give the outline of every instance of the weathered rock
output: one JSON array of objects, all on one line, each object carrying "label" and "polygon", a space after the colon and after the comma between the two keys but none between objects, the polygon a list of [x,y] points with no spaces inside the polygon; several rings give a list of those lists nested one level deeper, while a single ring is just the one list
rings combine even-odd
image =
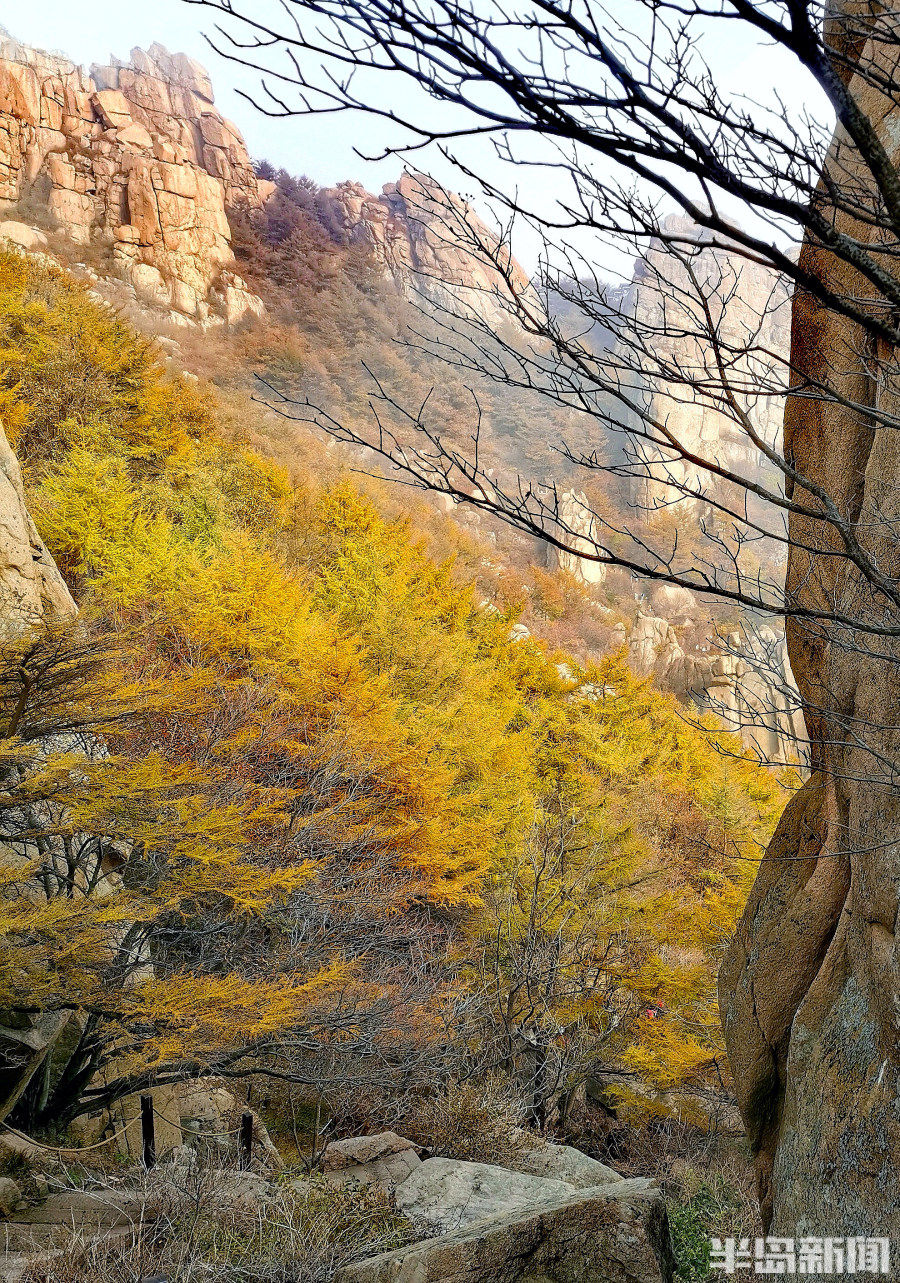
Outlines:
[{"label": "weathered rock", "polygon": [[[631,320],[614,365],[624,367],[620,377],[630,399],[641,401],[650,422],[662,423],[682,449],[649,440],[635,440],[631,443],[633,472],[632,500],[641,513],[675,505],[704,510],[703,492],[719,485],[687,455],[711,460],[755,481],[766,462],[736,418],[722,409],[721,383],[714,345],[705,332],[707,306],[718,338],[729,352],[729,384],[759,434],[771,445],[777,439],[783,407],[790,328],[790,306],[787,285],[771,268],[748,262],[736,252],[709,244],[711,235],[687,218],[675,214],[663,222],[663,237],[650,243],[621,306]],[[646,346],[646,355],[637,369],[636,351]],[[681,253],[672,253],[671,238],[681,241]],[[632,327],[641,335],[641,343],[633,343]]]},{"label": "weathered rock", "polygon": [[7,241],[12,245],[25,250],[40,250],[46,248],[48,244],[47,236],[37,229],[24,223],[13,220],[8,220],[0,223],[0,241]]},{"label": "weathered rock", "polygon": [[322,1169],[327,1181],[334,1185],[363,1184],[379,1184],[390,1190],[402,1183],[421,1163],[420,1146],[392,1132],[386,1132],[375,1135],[351,1138],[329,1144],[322,1158]]},{"label": "weathered rock", "polygon": [[395,1154],[410,1151],[421,1153],[421,1148],[411,1141],[390,1131],[370,1135],[350,1138],[331,1142],[324,1152],[321,1163],[323,1171],[332,1171],[363,1164]]},{"label": "weathered rock", "polygon": [[561,1180],[512,1171],[502,1167],[443,1158],[432,1158],[420,1164],[396,1192],[397,1206],[412,1219],[425,1222],[433,1230],[445,1232],[489,1217],[524,1211],[543,1198],[573,1193],[574,1186]]},{"label": "weathered rock", "polygon": [[[463,199],[443,189],[435,180],[418,173],[405,173],[398,182],[385,185],[379,197],[367,192],[360,183],[346,182],[324,192],[348,240],[368,243],[385,275],[405,294],[415,299],[426,299],[461,319],[480,318],[493,327],[508,322],[513,310],[513,296],[528,292],[528,277],[491,230],[486,227]],[[511,268],[512,291],[496,264]]]},{"label": "weathered rock", "polygon": [[141,1115],[141,1094],[151,1095],[154,1107],[154,1139],[157,1158],[162,1158],[182,1144],[182,1132],[179,1108],[179,1091],[176,1085],[149,1088],[145,1093],[134,1093],[118,1100],[110,1111],[110,1121],[118,1134],[117,1147],[122,1156],[136,1160],[141,1158],[143,1150]]},{"label": "weathered rock", "polygon": [[800,701],[783,638],[766,626],[744,635],[735,632],[712,643],[706,637],[702,643],[687,648],[678,629],[693,621],[678,622],[678,614],[689,607],[683,597],[669,601],[661,594],[654,595],[661,607],[674,609],[675,622],[667,615],[652,615],[639,609],[630,631],[623,625],[618,626],[613,645],[626,647],[629,667],[640,676],[653,676],[660,687],[675,694],[683,703],[693,703],[702,711],[715,713],[763,762],[779,764],[806,760],[806,736],[799,705]]},{"label": "weathered rock", "polygon": [[75,605],[62,577],[41,539],[27,509],[19,464],[0,424],[0,630],[13,630],[44,618],[49,612],[64,618],[75,614]]},{"label": "weathered rock", "polygon": [[8,1217],[15,1212],[16,1207],[22,1200],[22,1192],[18,1184],[8,1176],[0,1176],[0,1217]]},{"label": "weathered rock", "polygon": [[640,1181],[625,1180],[596,1189],[552,1194],[518,1210],[478,1221],[441,1236],[360,1262],[342,1270],[337,1277],[341,1283],[535,1283],[670,1283],[673,1267],[665,1205],[661,1194]]},{"label": "weathered rock", "polygon": [[277,1170],[284,1166],[281,1156],[259,1116],[245,1105],[240,1105],[221,1079],[209,1078],[186,1081],[177,1087],[177,1109],[183,1137],[188,1142],[193,1136],[202,1143],[229,1148],[236,1151],[236,1139],[234,1134],[243,1114],[250,1113],[252,1119],[253,1159],[262,1166]]},{"label": "weathered rock", "polygon": [[562,1181],[578,1189],[594,1187],[624,1179],[621,1175],[608,1166],[571,1146],[556,1144],[546,1144],[525,1149],[512,1161],[503,1164],[519,1172]]},{"label": "weathered rock", "polygon": [[[20,1098],[28,1084],[68,1022],[69,1013],[45,1013],[28,1017],[20,1015],[13,1024],[0,1024],[0,1119],[6,1118]],[[3,1145],[17,1138],[0,1134],[0,1151]]]},{"label": "weathered rock", "polygon": [[[843,556],[839,536],[824,523],[792,511],[786,600],[812,612],[837,608],[853,621],[847,629],[789,619],[787,647],[802,699],[815,774],[789,804],[770,846],[720,975],[720,997],[735,1088],[757,1160],[764,1219],[777,1234],[900,1235],[900,1205],[895,1195],[900,1173],[900,1061],[900,950],[897,939],[900,897],[900,801],[894,777],[900,704],[900,649],[894,636],[866,641],[864,625],[879,625],[896,614]],[[900,576],[898,541],[900,453],[894,421],[900,404],[898,353],[801,289],[795,297],[791,364],[800,385],[833,388],[837,397],[790,397],[786,409],[784,450],[800,474],[825,488],[837,511],[848,514],[864,552],[892,583]],[[884,295],[846,263],[807,243],[801,254],[802,271],[825,282],[828,293],[884,314]],[[851,72],[860,50],[847,44],[849,90],[880,137],[893,164],[898,160],[898,112],[895,97],[879,98],[879,71]],[[826,166],[838,188],[847,183],[853,207],[877,208],[873,182],[846,136],[838,130]],[[875,220],[862,225],[840,212],[834,216],[835,236],[847,236],[875,250],[882,233]],[[856,5],[833,4],[829,27],[838,43],[845,41],[842,26]],[[878,65],[889,45],[873,44],[864,55]],[[895,4],[871,12],[892,25],[897,19]],[[832,219],[827,189],[822,186],[822,217]],[[817,501],[797,483],[794,490],[815,510]],[[889,256],[883,267],[895,281],[897,267]],[[857,409],[872,406],[885,419]]]},{"label": "weathered rock", "polygon": [[0,1162],[27,1166],[40,1163],[53,1156],[53,1151],[45,1149],[25,1137],[9,1131],[0,1131]]},{"label": "weathered rock", "polygon": [[67,1129],[67,1135],[72,1143],[83,1147],[88,1147],[98,1143],[111,1126],[111,1118],[108,1111],[103,1110],[95,1114],[82,1115],[71,1122]]},{"label": "weathered rock", "polygon": [[94,1192],[72,1189],[52,1194],[43,1202],[26,1210],[16,1212],[4,1222],[0,1236],[7,1252],[31,1252],[43,1250],[71,1240],[74,1235],[89,1238],[108,1235],[117,1230],[131,1232],[142,1220],[145,1208],[145,1197],[140,1191],[104,1189]]},{"label": "weathered rock", "polygon": [[260,312],[260,300],[246,289],[221,280],[222,269],[233,264],[227,211],[239,204],[257,206],[263,201],[240,132],[215,111],[208,75],[197,63],[154,45],[151,51],[132,50],[131,63],[92,68],[91,76],[66,59],[35,50],[11,40],[0,40],[0,208],[13,206],[27,196],[37,200],[46,186],[46,207],[61,228],[79,245],[97,240],[108,245],[124,279],[133,284],[143,303],[203,322],[212,306],[220,306],[228,324]]},{"label": "weathered rock", "polygon": [[550,568],[566,571],[587,584],[601,584],[606,578],[606,565],[595,560],[587,560],[585,554],[596,556],[603,551],[599,527],[583,492],[567,491],[560,496],[558,516],[558,536],[570,551],[563,551],[550,544],[547,545],[547,563]]}]

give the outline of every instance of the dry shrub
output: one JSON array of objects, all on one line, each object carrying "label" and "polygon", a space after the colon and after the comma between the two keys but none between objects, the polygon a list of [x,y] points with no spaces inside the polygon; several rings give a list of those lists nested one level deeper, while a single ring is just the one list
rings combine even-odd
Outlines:
[{"label": "dry shrub", "polygon": [[501,1165],[530,1147],[528,1134],[521,1129],[522,1105],[512,1094],[508,1083],[496,1078],[479,1083],[451,1084],[445,1092],[422,1099],[403,1122],[404,1134],[430,1150],[434,1155],[464,1160],[496,1163]]},{"label": "dry shrub", "polygon": [[148,1279],[180,1280],[189,1278],[191,1266],[187,1261],[175,1262],[171,1248],[148,1233],[126,1244],[114,1239],[87,1242],[80,1238],[74,1238],[61,1251],[28,1268],[21,1283],[144,1283]]},{"label": "dry shrub", "polygon": [[148,1184],[143,1229],[127,1242],[111,1238],[91,1243],[76,1235],[62,1251],[29,1268],[21,1283],[141,1283],[158,1277],[172,1283],[326,1283],[349,1262],[395,1248],[417,1237],[410,1223],[392,1208],[386,1194],[378,1189],[340,1189],[316,1181],[297,1188],[248,1180],[229,1169],[202,1168],[175,1176],[162,1167]]}]

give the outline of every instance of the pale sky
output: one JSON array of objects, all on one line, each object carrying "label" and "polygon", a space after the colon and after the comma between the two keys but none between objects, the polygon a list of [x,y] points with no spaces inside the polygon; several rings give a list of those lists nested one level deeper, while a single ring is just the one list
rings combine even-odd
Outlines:
[{"label": "pale sky", "polygon": [[[240,127],[253,159],[265,158],[297,175],[306,174],[324,186],[355,178],[374,191],[398,177],[403,167],[399,157],[380,162],[366,161],[355,150],[376,155],[389,139],[382,120],[345,114],[284,119],[268,119],[240,96],[238,90],[258,91],[259,76],[216,54],[203,37],[214,30],[215,11],[176,0],[88,0],[30,0],[26,6],[0,6],[0,19],[19,40],[60,53],[84,65],[107,62],[111,54],[126,60],[133,46],[147,47],[156,40],[174,52],[185,52],[209,67],[219,109]],[[717,32],[712,50],[704,48],[728,84],[765,100],[777,91],[794,109],[806,103],[810,92],[784,54],[747,43],[747,29],[733,23]],[[499,182],[516,183],[526,203],[545,206],[555,195],[541,171],[520,167]],[[433,152],[417,154],[416,163],[452,188],[472,198],[474,185]],[[390,93],[392,105],[421,110],[416,89],[395,76],[375,77],[368,93]],[[475,172],[497,173],[497,160],[483,145],[463,144],[457,151]],[[524,266],[531,267],[539,244],[522,228],[513,246]],[[604,276],[613,265],[614,252],[597,246],[595,262]],[[630,276],[630,255],[612,268]],[[277,0],[252,0],[252,5],[273,3]]]}]

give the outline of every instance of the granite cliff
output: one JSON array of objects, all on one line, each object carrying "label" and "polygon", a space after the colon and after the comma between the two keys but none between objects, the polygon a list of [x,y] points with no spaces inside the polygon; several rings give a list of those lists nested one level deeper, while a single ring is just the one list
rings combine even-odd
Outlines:
[{"label": "granite cliff", "polygon": [[[48,220],[81,247],[97,242],[111,251],[118,272],[144,304],[193,321],[223,320],[232,324],[264,308],[235,270],[230,219],[237,208],[258,209],[272,193],[273,184],[257,177],[239,128],[216,110],[209,73],[195,61],[154,44],[148,51],[133,49],[129,59],[83,69],[65,58],[22,45],[0,29],[0,211],[15,221]],[[507,313],[509,297],[502,274],[490,265],[499,243],[466,203],[420,174],[405,174],[376,197],[357,183],[346,182],[324,193],[338,238],[368,245],[381,272],[407,295],[421,294],[457,312],[497,323]],[[504,260],[518,289],[527,286],[527,277],[508,255]]]},{"label": "granite cliff", "polygon": [[[743,477],[753,477],[767,465],[728,403],[717,357],[727,370],[727,385],[756,432],[771,446],[776,442],[784,409],[790,327],[789,295],[786,283],[771,268],[743,260],[737,253],[709,244],[708,234],[688,218],[670,215],[662,224],[660,237],[650,243],[619,306],[624,319],[624,343],[615,353],[624,385],[634,388],[651,420],[661,423],[676,438],[685,454],[721,463]],[[651,511],[675,503],[703,508],[703,493],[715,482],[680,451],[667,447],[641,440],[632,449],[633,478],[630,496],[639,509]],[[714,326],[715,342],[710,335],[710,322]]]},{"label": "granite cliff", "polygon": [[493,263],[497,260],[508,274],[515,295],[528,289],[528,275],[465,201],[423,174],[406,172],[398,182],[385,185],[380,196],[371,195],[360,183],[346,182],[325,191],[325,197],[332,202],[338,221],[349,241],[368,243],[381,270],[407,296],[426,300],[462,319],[473,316],[495,327],[510,320],[512,296],[503,274]]},{"label": "granite cliff", "polygon": [[41,52],[7,38],[0,40],[0,209],[43,213],[80,246],[98,240],[110,247],[121,274],[143,301],[190,319],[204,320],[213,312],[232,322],[262,306],[233,271],[228,212],[237,202],[258,203],[264,198],[239,131],[216,111],[209,77],[197,63],[154,44],[149,52],[133,50],[130,62],[93,67],[89,74],[65,58]]}]

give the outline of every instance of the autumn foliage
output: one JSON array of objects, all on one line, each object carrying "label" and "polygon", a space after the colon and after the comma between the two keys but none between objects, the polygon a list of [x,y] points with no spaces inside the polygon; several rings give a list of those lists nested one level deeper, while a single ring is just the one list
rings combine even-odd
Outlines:
[{"label": "autumn foliage", "polygon": [[[63,273],[0,254],[0,408],[25,470],[30,511],[82,609],[82,622],[16,639],[0,657],[0,700],[5,919],[0,965],[0,1003],[6,1011],[70,1010],[78,1029],[40,1107],[45,1122],[142,1085],[200,1072],[259,1073],[349,1074],[352,1059],[460,1070],[472,1060],[523,1075],[537,1122],[551,1088],[564,1093],[605,1057],[662,1086],[704,1072],[719,1050],[713,974],[783,797],[779,784],[711,726],[703,731],[613,655],[582,667],[534,639],[511,641],[512,612],[484,602],[453,561],[433,561],[408,521],[385,517],[347,478],[327,487],[287,471],[220,432],[216,392],[167,371],[155,349]],[[18,724],[7,715],[23,693],[14,676],[31,664],[36,674]],[[52,716],[38,718],[42,690],[62,692]],[[446,1030],[464,1033],[458,1057],[448,1059]]]}]

